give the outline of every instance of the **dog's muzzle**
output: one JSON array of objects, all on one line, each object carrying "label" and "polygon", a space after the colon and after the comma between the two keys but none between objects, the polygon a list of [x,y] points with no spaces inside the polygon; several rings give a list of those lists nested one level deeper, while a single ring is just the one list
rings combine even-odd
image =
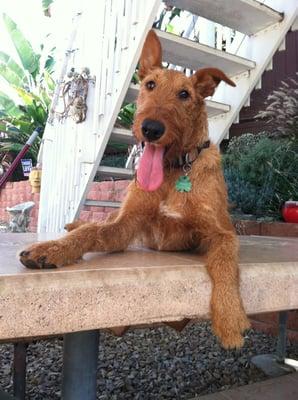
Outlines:
[{"label": "dog's muzzle", "polygon": [[142,124],[141,127],[144,138],[148,140],[150,142],[158,140],[164,133],[165,132],[165,128],[164,124],[159,121],[150,119],[145,119]]}]

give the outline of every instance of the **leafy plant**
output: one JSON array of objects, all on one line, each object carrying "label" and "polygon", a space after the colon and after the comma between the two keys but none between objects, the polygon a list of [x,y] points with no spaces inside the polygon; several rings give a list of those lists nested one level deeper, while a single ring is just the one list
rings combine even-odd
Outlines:
[{"label": "leafy plant", "polygon": [[43,11],[45,15],[45,16],[49,16],[50,17],[51,15],[50,11],[50,7],[54,0],[42,0],[42,5]]},{"label": "leafy plant", "polygon": [[296,138],[298,137],[298,79],[290,79],[282,83],[279,89],[274,91],[267,97],[266,104],[266,109],[258,114],[256,118],[266,119],[268,123],[273,125],[275,130],[274,136]]},{"label": "leafy plant", "polygon": [[[3,17],[4,23],[11,40],[18,54],[19,60],[15,61],[10,55],[0,50],[0,76],[8,83],[11,93],[14,93],[13,98],[0,90],[0,130],[5,136],[0,138],[0,154],[5,154],[8,152],[15,153],[19,152],[33,131],[37,127],[45,127],[54,87],[54,82],[51,76],[54,63],[53,53],[54,49],[44,56],[35,52],[31,44],[19,29],[14,21],[4,13]],[[29,155],[35,162],[38,152],[41,138],[39,136],[29,151]],[[41,51],[45,48],[41,45]]]},{"label": "leafy plant", "polygon": [[117,122],[122,126],[126,128],[131,128],[134,119],[134,115],[136,111],[136,104],[134,103],[129,103],[123,106],[119,113],[117,118]]},{"label": "leafy plant", "polygon": [[262,135],[254,135],[248,134],[232,140],[225,155],[223,157],[223,162],[224,172],[228,188],[230,202],[236,203],[239,210],[246,214],[253,214],[259,216],[270,216],[279,217],[280,213],[280,208],[284,201],[298,198],[298,143],[296,140],[280,139],[272,139]]}]

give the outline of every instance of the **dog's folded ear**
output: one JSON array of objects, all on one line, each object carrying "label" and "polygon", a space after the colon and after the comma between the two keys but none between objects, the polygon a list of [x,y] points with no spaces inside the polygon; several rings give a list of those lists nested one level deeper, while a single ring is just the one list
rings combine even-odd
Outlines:
[{"label": "dog's folded ear", "polygon": [[236,86],[236,84],[225,75],[224,72],[216,68],[204,68],[199,70],[190,78],[194,86],[199,92],[202,97],[207,97],[213,95],[216,88],[221,81],[225,82],[231,86]]},{"label": "dog's folded ear", "polygon": [[139,63],[139,67],[138,74],[141,80],[149,73],[156,68],[162,68],[162,50],[161,45],[159,39],[154,31],[150,30],[146,38],[141,55]]}]

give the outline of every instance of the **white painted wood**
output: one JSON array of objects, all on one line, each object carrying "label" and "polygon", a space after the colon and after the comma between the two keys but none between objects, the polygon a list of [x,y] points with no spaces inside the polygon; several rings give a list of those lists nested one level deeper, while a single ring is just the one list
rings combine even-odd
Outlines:
[{"label": "white painted wood", "polygon": [[257,82],[255,86],[256,91],[257,90],[260,90],[262,87],[262,78],[260,78]]},{"label": "white painted wood", "polygon": [[253,36],[247,36],[243,41],[239,49],[238,54],[243,57],[248,57],[255,62],[256,67],[249,72],[249,74],[243,74],[233,78],[238,87],[236,89],[228,86],[220,84],[212,100],[227,102],[231,105],[231,111],[218,117],[209,120],[209,133],[212,141],[219,144],[225,136],[236,117],[247,100],[251,92],[260,80],[262,75],[268,64],[284,39],[288,31],[297,17],[297,0],[288,0],[285,2],[282,0],[268,0],[267,4],[271,5],[284,12],[284,19],[278,24],[273,27]]},{"label": "white painted wood", "polygon": [[208,46],[215,47],[216,47],[215,34],[215,23],[205,18],[199,17],[198,20],[198,26],[200,27],[199,34],[199,42]]},{"label": "white painted wood", "polygon": [[271,59],[269,63],[268,63],[266,67],[266,71],[272,71],[273,67],[273,59]]},{"label": "white painted wood", "polygon": [[86,121],[77,125],[70,117],[62,123],[55,119],[52,125],[47,124],[43,157],[43,174],[41,192],[41,202],[38,226],[38,232],[56,232],[63,231],[65,223],[73,221],[79,214],[87,193],[96,173],[120,108],[122,104],[141,51],[146,35],[153,22],[162,0],[156,0],[149,2],[145,0],[100,0],[96,2],[92,0],[87,0],[80,5],[82,13],[74,44],[74,51],[67,67],[74,66],[78,72],[84,67],[88,66],[92,75],[96,78],[95,85],[89,84],[88,109]]},{"label": "white painted wood", "polygon": [[[221,114],[230,111],[230,105],[226,104],[208,99],[207,98],[206,102],[208,117],[213,117]],[[125,100],[127,102],[135,102],[138,95],[139,89],[139,85],[137,85],[131,84],[128,90]]]},{"label": "white painted wood", "polygon": [[254,34],[272,25],[273,24],[281,21],[282,17],[283,16],[265,5],[253,0],[218,0],[214,1],[210,0],[167,0],[167,3],[189,11],[197,15],[201,16],[249,35]]},{"label": "white painted wood", "polygon": [[285,51],[286,49],[286,42],[285,37],[284,39],[281,43],[278,49],[278,51]]},{"label": "white painted wood", "polygon": [[112,143],[112,141],[123,144],[135,144],[136,141],[134,136],[133,135],[131,130],[123,128],[115,128],[114,126],[110,140]]},{"label": "white painted wood", "polygon": [[249,96],[246,101],[244,105],[244,107],[250,107],[250,96]]},{"label": "white painted wood", "polygon": [[199,68],[210,66],[222,69],[227,75],[232,76],[245,72],[255,67],[255,63],[249,59],[226,53],[205,45],[200,44],[172,34],[156,30],[161,42],[163,50],[163,59],[170,63],[195,70]]},{"label": "white painted wood", "polygon": [[124,168],[120,168],[107,166],[99,166],[97,170],[98,173],[103,177],[110,177],[122,179],[131,179],[133,178],[135,173],[134,170]]},{"label": "white painted wood", "polygon": [[292,31],[294,31],[298,30],[298,17],[297,17],[294,22],[291,28]]}]

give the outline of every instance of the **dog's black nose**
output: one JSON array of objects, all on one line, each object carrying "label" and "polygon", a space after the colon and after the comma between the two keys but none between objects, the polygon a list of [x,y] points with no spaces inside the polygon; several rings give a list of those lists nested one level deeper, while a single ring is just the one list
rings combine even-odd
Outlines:
[{"label": "dog's black nose", "polygon": [[145,119],[142,124],[141,128],[144,136],[149,141],[154,141],[158,139],[163,135],[165,131],[165,127],[164,124],[156,120],[146,119]]}]

